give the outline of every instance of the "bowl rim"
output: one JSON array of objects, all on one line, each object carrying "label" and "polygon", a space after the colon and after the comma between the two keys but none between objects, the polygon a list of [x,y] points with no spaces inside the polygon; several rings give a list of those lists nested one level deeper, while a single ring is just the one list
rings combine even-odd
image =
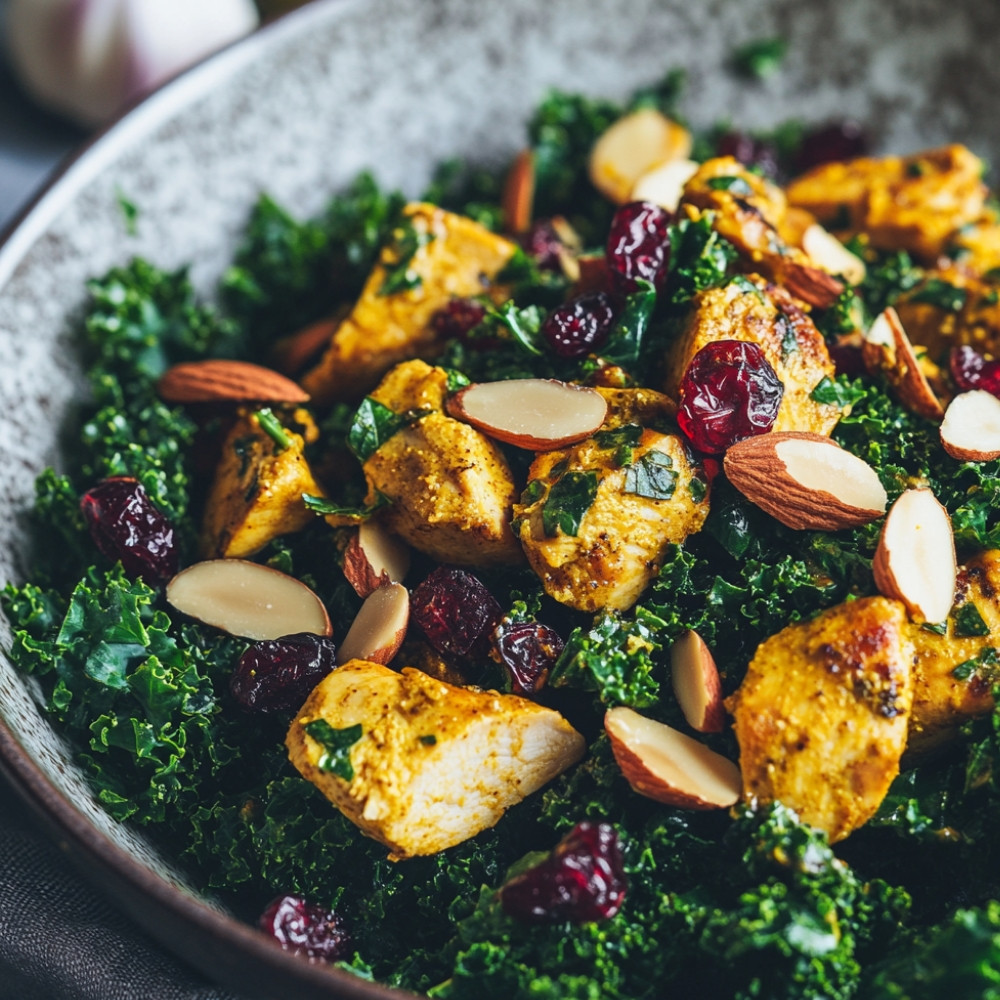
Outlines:
[{"label": "bowl rim", "polygon": [[[346,970],[305,961],[280,949],[249,924],[212,907],[158,875],[95,826],[64,795],[22,745],[4,718],[0,715],[0,771],[56,845],[112,905],[132,918],[161,946],[215,982],[247,996],[273,997],[293,986],[300,1000],[321,1000],[335,997],[350,1000],[394,1000],[416,994],[364,979]],[[271,48],[303,32],[315,22],[327,22],[364,6],[364,0],[314,0],[303,7],[288,11],[180,73],[144,97],[134,101],[62,159],[25,204],[0,231],[0,296],[23,260],[66,205],[119,156]]]}]

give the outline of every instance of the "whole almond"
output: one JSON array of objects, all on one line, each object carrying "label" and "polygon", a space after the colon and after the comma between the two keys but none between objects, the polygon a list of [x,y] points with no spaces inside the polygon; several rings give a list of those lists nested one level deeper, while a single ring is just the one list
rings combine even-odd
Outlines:
[{"label": "whole almond", "polygon": [[212,359],[178,364],[169,369],[157,382],[157,392],[163,400],[173,403],[260,402],[298,404],[308,401],[309,395],[290,379],[268,368],[247,362],[221,359]]},{"label": "whole almond", "polygon": [[887,496],[875,471],[865,462],[822,435],[803,432],[777,432],[752,437],[730,447],[724,456],[724,469],[731,484],[759,507],[788,527],[798,530],[838,530],[862,525],[880,517],[886,509]]}]

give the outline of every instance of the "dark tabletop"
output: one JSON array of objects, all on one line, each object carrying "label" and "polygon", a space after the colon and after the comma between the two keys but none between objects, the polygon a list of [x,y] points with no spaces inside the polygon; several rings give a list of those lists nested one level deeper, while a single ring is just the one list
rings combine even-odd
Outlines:
[{"label": "dark tabletop", "polygon": [[[0,775],[0,1000],[238,1000],[231,995],[213,986],[150,940],[79,874]],[[18,215],[55,166],[87,137],[87,133],[38,109],[23,94],[9,74],[0,53],[0,232]],[[5,3],[0,0],[0,48]]]}]

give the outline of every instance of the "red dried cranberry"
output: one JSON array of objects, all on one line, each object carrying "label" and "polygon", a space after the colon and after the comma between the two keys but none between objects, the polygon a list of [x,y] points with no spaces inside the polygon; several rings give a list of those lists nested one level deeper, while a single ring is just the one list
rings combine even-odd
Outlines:
[{"label": "red dried cranberry", "polygon": [[259,928],[275,939],[283,949],[294,954],[307,955],[311,960],[332,962],[345,957],[349,949],[350,940],[340,917],[333,911],[291,894],[278,897],[270,903],[259,919]]},{"label": "red dried cranberry", "polygon": [[677,423],[697,450],[712,454],[720,454],[737,441],[771,431],[783,396],[783,384],[757,344],[732,340],[710,342],[693,357],[680,384]]},{"label": "red dried cranberry", "polygon": [[557,272],[562,270],[561,260],[564,244],[550,220],[537,220],[529,230],[518,238],[520,244],[527,254],[534,259],[540,269]]},{"label": "red dried cranberry", "polygon": [[621,294],[629,294],[637,289],[637,279],[645,279],[660,288],[666,278],[670,251],[669,227],[672,220],[671,214],[660,206],[646,202],[631,202],[620,206],[613,218],[606,247],[607,264],[613,290]]},{"label": "red dried cranberry", "polygon": [[438,567],[412,592],[410,599],[410,616],[422,629],[431,645],[440,653],[462,656],[468,653],[483,639],[488,639],[502,615],[500,606],[484,584],[472,574],[458,568]]},{"label": "red dried cranberry", "polygon": [[843,342],[828,344],[828,351],[831,359],[834,363],[836,375],[846,375],[850,377],[855,377],[865,374],[866,370],[860,345]]},{"label": "red dried cranberry", "polygon": [[957,388],[964,392],[975,389],[983,390],[1000,397],[1000,361],[987,359],[970,346],[963,345],[952,348],[949,358],[950,371]]},{"label": "red dried cranberry", "polygon": [[803,172],[813,167],[832,162],[849,160],[866,154],[869,147],[867,135],[857,122],[846,120],[832,122],[808,132],[802,139],[795,158],[795,167],[798,172]]},{"label": "red dried cranberry", "polygon": [[543,687],[551,668],[563,650],[564,643],[561,637],[551,628],[534,620],[515,622],[503,622],[497,627],[494,640],[495,648],[502,664],[506,669],[511,679],[512,690],[519,694],[528,694],[539,690]]},{"label": "red dried cranberry", "polygon": [[615,829],[610,824],[583,822],[577,824],[544,861],[510,880],[500,890],[501,905],[506,914],[521,921],[533,923],[570,921],[575,924],[611,918],[621,909],[627,888],[621,849]]},{"label": "red dried cranberry", "polygon": [[485,318],[486,310],[484,305],[473,298],[451,298],[447,304],[436,311],[431,318],[431,327],[441,339],[462,339]]},{"label": "red dried cranberry", "polygon": [[266,714],[295,712],[303,703],[316,684],[336,667],[336,646],[331,638],[308,633],[295,633],[275,639],[256,642],[243,653],[230,679],[230,690],[235,700],[246,710]]},{"label": "red dried cranberry", "polygon": [[178,556],[173,525],[151,502],[143,486],[135,478],[115,477],[104,480],[89,490],[81,497],[80,508],[87,523],[92,540],[100,552],[111,561],[120,560],[127,575],[132,578],[143,577],[150,585],[169,580],[178,571]]},{"label": "red dried cranberry", "polygon": [[722,134],[716,141],[716,152],[718,156],[731,156],[748,168],[756,168],[768,177],[775,178],[779,176],[780,170],[778,150],[773,143],[756,138],[746,132],[730,131]]},{"label": "red dried cranberry", "polygon": [[552,351],[560,358],[569,359],[582,357],[604,344],[608,337],[615,317],[610,297],[602,291],[579,296],[561,305],[551,312],[542,325],[541,332]]}]

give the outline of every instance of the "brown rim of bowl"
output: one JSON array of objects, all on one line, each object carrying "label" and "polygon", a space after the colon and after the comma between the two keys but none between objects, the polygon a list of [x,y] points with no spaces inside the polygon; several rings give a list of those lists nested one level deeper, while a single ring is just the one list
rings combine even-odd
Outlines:
[{"label": "brown rim of bowl", "polygon": [[[219,984],[251,997],[272,998],[294,992],[299,1000],[395,1000],[415,994],[366,981],[346,971],[313,963],[284,952],[251,926],[215,909],[160,877],[95,827],[59,790],[26,751],[4,720],[0,717],[0,769],[20,797],[27,802],[56,842],[89,881],[163,946]],[[135,102],[62,161],[28,203],[0,233],[0,294],[14,270],[63,206],[125,148],[239,70],[279,38],[306,30],[302,25],[328,18],[331,7],[346,12],[361,5],[363,0],[316,0],[267,23],[258,30],[178,75],[145,98]]]}]

